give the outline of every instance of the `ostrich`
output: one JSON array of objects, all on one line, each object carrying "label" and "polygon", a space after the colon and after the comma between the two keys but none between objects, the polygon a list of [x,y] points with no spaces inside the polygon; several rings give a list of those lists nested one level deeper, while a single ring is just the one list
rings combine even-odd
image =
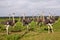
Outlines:
[{"label": "ostrich", "polygon": [[37,16],[34,20],[36,23],[36,25],[38,25],[42,22],[41,21],[38,13]]},{"label": "ostrich", "polygon": [[44,23],[45,19],[43,12],[42,12],[41,16],[38,20],[38,25],[40,23],[42,25]]},{"label": "ostrich", "polygon": [[[50,14],[49,12],[49,18],[48,16],[46,20],[45,20],[48,27],[48,33],[50,33],[50,31],[53,33],[53,27],[52,26],[55,21]],[[50,29],[51,29],[52,30],[50,30]]]},{"label": "ostrich", "polygon": [[29,22],[30,24],[31,20],[30,18],[25,18],[25,13],[23,16],[22,23],[23,21],[23,26],[27,26],[27,32],[29,28]]},{"label": "ostrich", "polygon": [[9,30],[8,32],[9,27],[15,25],[13,24],[17,22],[17,20],[14,20],[14,16],[13,15],[13,20],[10,20],[10,13],[9,15],[9,20],[7,20],[3,22],[0,23],[3,24],[6,26],[7,36],[9,34]]},{"label": "ostrich", "polygon": [[[6,27],[7,35],[9,34],[9,30],[8,30],[10,26],[13,26],[14,24],[12,20],[8,20],[4,22],[4,23]],[[17,22],[15,19],[15,24]]]},{"label": "ostrich", "polygon": [[[8,30],[10,26],[8,21],[5,26],[6,26],[6,28],[7,36],[9,34],[9,30]],[[9,15],[9,21],[10,19],[10,13]]]},{"label": "ostrich", "polygon": [[42,26],[42,18],[37,18],[36,20],[36,24]]},{"label": "ostrich", "polygon": [[45,24],[47,24],[48,28],[48,34],[50,32],[50,28],[52,33],[53,31],[53,27],[52,26],[55,21],[55,20],[50,14],[49,12],[49,17],[45,18],[43,14],[42,14],[41,18],[37,20],[39,25],[40,21],[41,22]]}]

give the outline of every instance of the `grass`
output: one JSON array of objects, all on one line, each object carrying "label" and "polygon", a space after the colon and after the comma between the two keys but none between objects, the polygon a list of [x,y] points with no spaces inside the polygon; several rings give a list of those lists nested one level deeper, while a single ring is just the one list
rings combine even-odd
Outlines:
[{"label": "grass", "polygon": [[28,33],[22,38],[20,39],[23,40],[60,40],[60,32],[50,33],[51,34],[45,33],[38,33],[34,32],[30,32]]},{"label": "grass", "polygon": [[[22,31],[21,32],[20,31],[19,32],[10,32],[10,34],[9,35],[6,35],[6,31],[4,25],[0,24],[0,40],[60,40],[60,19],[58,20],[54,23],[53,28],[54,28],[54,33],[47,33],[47,30],[44,30],[45,28],[47,29],[47,26],[44,25],[42,25],[42,27],[39,26],[36,26],[36,28],[34,29],[35,31],[29,31],[27,32],[26,27],[23,27],[23,28],[25,28],[25,29],[23,29],[23,30],[21,29]],[[22,26],[22,24],[20,23],[21,25],[19,25],[19,22],[16,23],[17,26],[19,26],[16,30],[21,30],[19,29],[20,28],[20,26]],[[5,20],[0,18],[0,22]],[[15,29],[13,29],[14,31]],[[32,22],[31,25],[32,25]],[[11,29],[8,29],[11,30]],[[7,20],[7,19],[6,19]],[[34,22],[33,23],[34,23]],[[34,25],[33,25],[34,26]],[[22,28],[22,27],[21,27]],[[33,27],[34,28],[34,27]]]},{"label": "grass", "polygon": [[0,40],[19,40],[20,37],[19,34],[14,34],[12,35],[13,34],[9,35],[4,34],[6,35],[0,35]]}]

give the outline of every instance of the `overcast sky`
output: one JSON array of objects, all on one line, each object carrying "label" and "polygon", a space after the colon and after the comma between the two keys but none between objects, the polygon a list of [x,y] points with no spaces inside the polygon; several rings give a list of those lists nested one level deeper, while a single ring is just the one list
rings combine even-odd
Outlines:
[{"label": "overcast sky", "polygon": [[10,14],[15,13],[16,16],[20,16],[23,15],[24,12],[26,16],[30,16],[34,14],[35,15],[40,15],[38,14],[42,15],[40,14],[44,13],[44,15],[48,15],[49,13],[49,12],[53,15],[60,15],[60,0],[0,0],[0,16],[8,16]]}]

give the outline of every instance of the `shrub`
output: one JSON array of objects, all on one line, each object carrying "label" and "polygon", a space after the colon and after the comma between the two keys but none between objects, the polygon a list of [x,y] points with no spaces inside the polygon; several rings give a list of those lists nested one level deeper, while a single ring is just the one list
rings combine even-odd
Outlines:
[{"label": "shrub", "polygon": [[6,29],[6,27],[4,25],[0,24],[0,32],[4,32]]},{"label": "shrub", "polygon": [[36,22],[32,21],[29,25],[30,30],[34,31],[36,28]]},{"label": "shrub", "polygon": [[22,23],[21,22],[17,22],[16,24],[17,25],[13,27],[11,31],[17,32],[18,31],[22,31],[24,28]]}]

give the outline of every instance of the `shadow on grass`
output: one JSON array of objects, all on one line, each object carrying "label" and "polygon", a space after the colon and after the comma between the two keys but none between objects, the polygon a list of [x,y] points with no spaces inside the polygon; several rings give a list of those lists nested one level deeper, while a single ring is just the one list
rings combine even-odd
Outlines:
[{"label": "shadow on grass", "polygon": [[28,32],[27,30],[25,33],[20,36],[20,39],[24,37]]}]

